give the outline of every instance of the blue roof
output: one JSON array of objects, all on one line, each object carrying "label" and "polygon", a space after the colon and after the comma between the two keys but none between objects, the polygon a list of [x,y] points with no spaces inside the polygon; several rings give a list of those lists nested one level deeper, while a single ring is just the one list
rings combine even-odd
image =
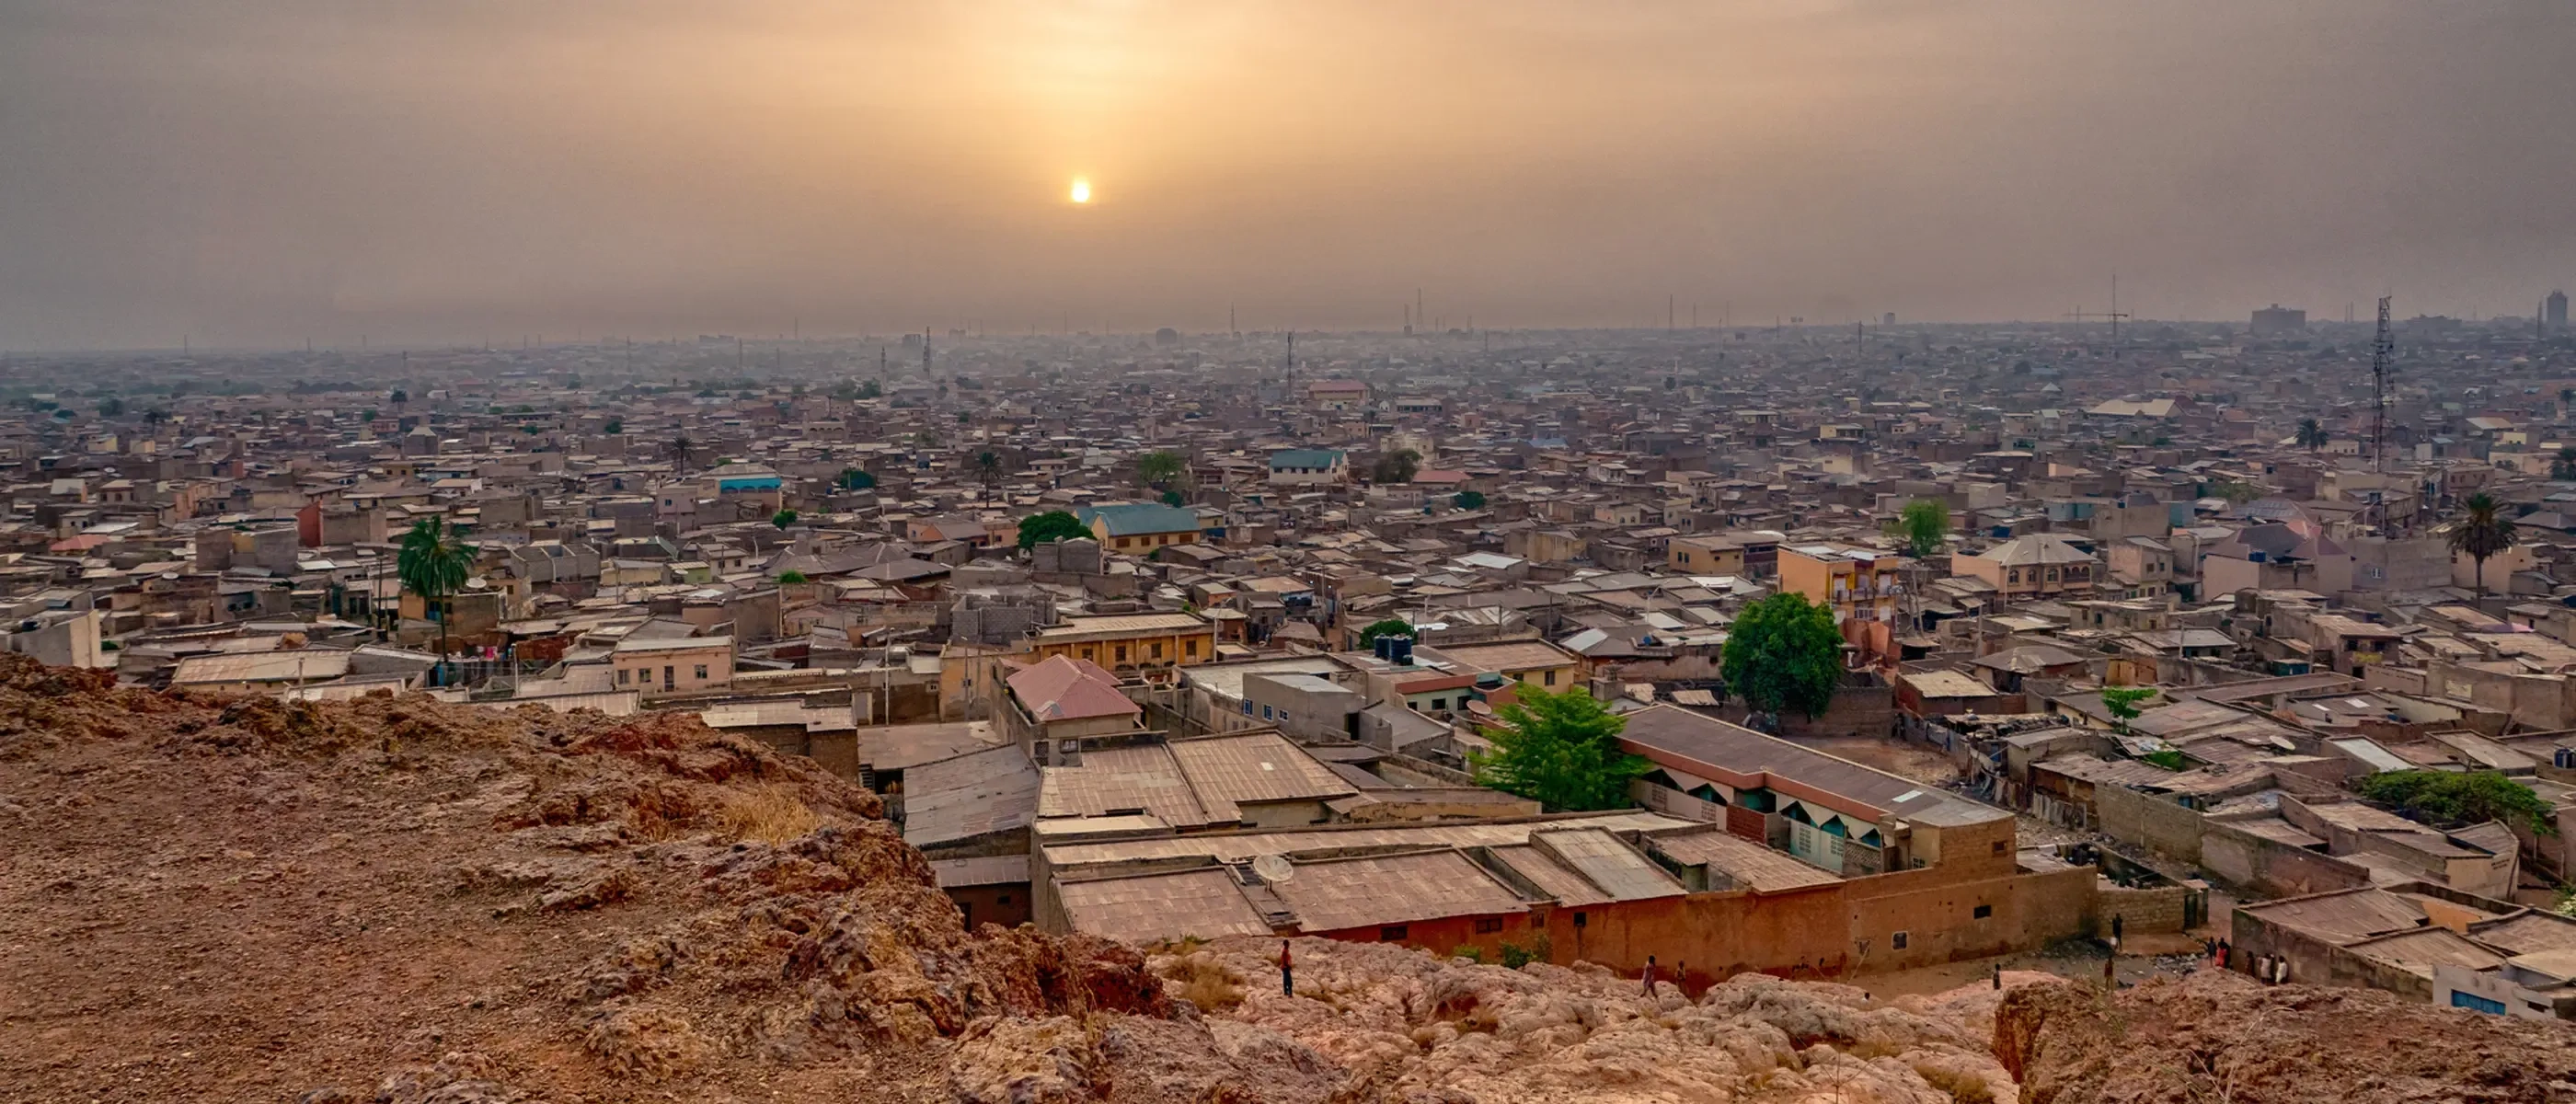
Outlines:
[{"label": "blue roof", "polygon": [[1197,512],[1193,509],[1156,503],[1134,503],[1097,507],[1083,507],[1077,514],[1077,519],[1088,528],[1098,519],[1106,519],[1108,536],[1126,536],[1197,531],[1200,527]]},{"label": "blue roof", "polygon": [[1274,470],[1286,468],[1328,469],[1341,461],[1345,453],[1337,450],[1309,449],[1292,449],[1271,452],[1268,465]]}]

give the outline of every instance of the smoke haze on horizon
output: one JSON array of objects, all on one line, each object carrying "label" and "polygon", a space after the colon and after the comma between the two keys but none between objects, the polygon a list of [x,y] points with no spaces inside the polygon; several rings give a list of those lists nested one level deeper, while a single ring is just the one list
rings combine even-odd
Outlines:
[{"label": "smoke haze on horizon", "polygon": [[[1231,303],[1245,328],[1396,328],[1417,287],[1448,326],[1661,326],[1668,294],[1707,324],[1854,320],[2044,319],[2104,307],[2116,268],[2124,311],[2226,320],[2274,300],[2328,319],[2393,291],[2401,313],[2526,314],[2549,288],[2576,284],[2576,19],[2551,0],[2167,0],[2134,6],[2041,0],[1737,0],[1709,3],[1019,0],[937,6],[785,0],[364,3],[347,0],[0,0],[0,348],[234,346],[673,336],[709,332],[1224,328]],[[1066,201],[1077,176],[1097,189],[1093,204]]]}]

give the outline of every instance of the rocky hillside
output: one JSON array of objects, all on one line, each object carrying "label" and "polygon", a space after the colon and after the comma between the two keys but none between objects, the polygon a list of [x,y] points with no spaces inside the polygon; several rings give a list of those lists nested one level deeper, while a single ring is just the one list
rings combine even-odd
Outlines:
[{"label": "rocky hillside", "polygon": [[[1670,991],[1651,1001],[1605,971],[1449,963],[1400,949],[1300,941],[1299,997],[1284,998],[1261,941],[1139,951],[988,927],[971,935],[864,791],[683,718],[485,712],[404,697],[320,707],[118,690],[102,679],[0,656],[0,1101],[538,1102],[847,1100],[1360,1102],[1371,1101],[2014,1101],[2018,1070],[2043,1100],[2183,1099],[2126,1093],[2162,1051],[2191,1052],[2183,996],[2133,994],[2108,1013],[2051,983],[2036,998],[1972,990],[1947,1000],[1873,1001],[1854,988],[1742,978],[1688,1002]],[[2564,1037],[2493,1034],[2494,1062],[2419,1060],[2407,1085],[2533,1085],[2564,1074]],[[2341,1007],[2384,1016],[2364,995],[2322,994],[2309,1031],[2324,1046]],[[2311,1087],[2338,1072],[2323,1061],[2262,1076]],[[2513,1039],[2547,1041],[2549,1058],[2505,1053]],[[2261,1099],[2380,1098],[2342,1091]]]}]

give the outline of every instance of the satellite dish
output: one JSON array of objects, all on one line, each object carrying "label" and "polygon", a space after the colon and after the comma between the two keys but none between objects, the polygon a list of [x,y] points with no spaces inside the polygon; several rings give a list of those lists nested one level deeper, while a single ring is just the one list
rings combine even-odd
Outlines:
[{"label": "satellite dish", "polygon": [[1267,883],[1283,883],[1293,878],[1295,869],[1293,865],[1282,856],[1265,854],[1255,857],[1251,863],[1252,871]]}]

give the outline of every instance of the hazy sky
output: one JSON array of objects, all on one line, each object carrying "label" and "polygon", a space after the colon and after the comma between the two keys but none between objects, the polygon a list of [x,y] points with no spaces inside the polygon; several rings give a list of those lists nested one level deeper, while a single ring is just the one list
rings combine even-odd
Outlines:
[{"label": "hazy sky", "polygon": [[[878,332],[933,326],[1222,329],[1230,301],[1247,327],[1396,327],[1416,285],[1447,325],[1661,325],[1666,295],[1736,319],[2031,319],[2103,306],[2116,268],[2124,306],[2147,316],[2235,317],[2274,299],[2326,317],[2394,291],[2402,314],[2528,312],[2546,289],[2576,283],[2576,20],[2566,0],[1648,0],[860,2],[853,0],[0,0],[0,348],[278,344],[697,333]],[[1093,182],[1092,205],[1066,201],[1075,176]]]}]

